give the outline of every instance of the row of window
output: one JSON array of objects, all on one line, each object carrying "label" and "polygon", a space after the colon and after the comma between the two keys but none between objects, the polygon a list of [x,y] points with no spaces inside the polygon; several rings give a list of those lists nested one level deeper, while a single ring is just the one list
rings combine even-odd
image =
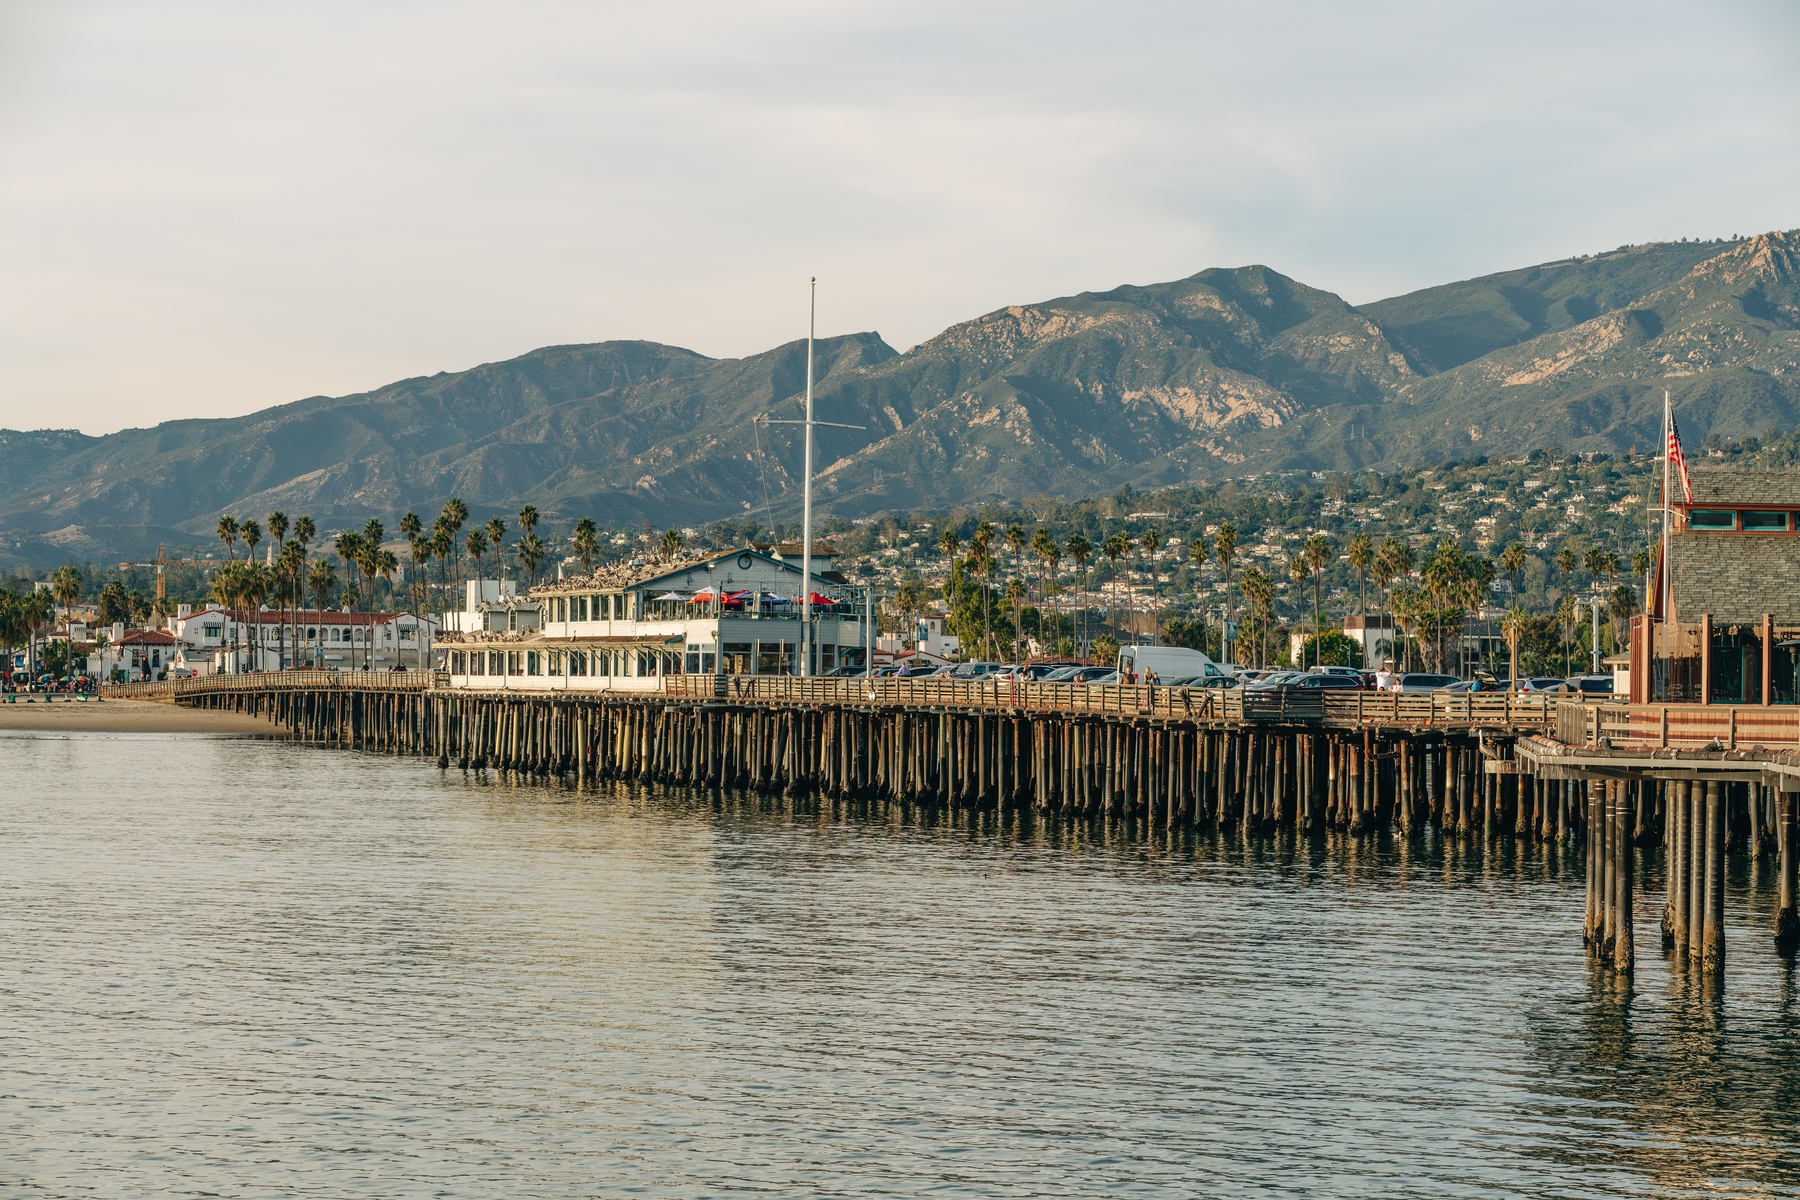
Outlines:
[{"label": "row of window", "polygon": [[603,621],[628,619],[628,593],[547,598],[543,606],[543,619],[547,622],[584,621],[590,620]]},{"label": "row of window", "polygon": [[[326,627],[326,642],[364,642],[365,627]],[[273,644],[294,640],[299,631],[284,628],[275,623],[267,623],[260,626],[262,642]],[[205,625],[202,630],[206,639],[217,641],[223,639],[223,629],[217,625]],[[400,641],[415,640],[415,628],[402,626],[398,631]],[[307,627],[303,630],[306,641],[319,641],[319,628]]]},{"label": "row of window", "polygon": [[1714,531],[1785,532],[1793,530],[1793,513],[1781,510],[1695,509],[1688,513],[1688,526],[1691,530]]},{"label": "row of window", "polygon": [[[608,676],[646,677],[666,674],[701,673],[784,675],[797,673],[798,647],[794,642],[723,643],[718,660],[711,649],[690,643],[685,651],[625,651],[575,649],[452,651],[447,654],[449,671],[456,675],[485,676],[548,676],[563,677]],[[816,671],[825,672],[840,666],[861,665],[863,652],[861,647],[820,644],[816,649]]]}]

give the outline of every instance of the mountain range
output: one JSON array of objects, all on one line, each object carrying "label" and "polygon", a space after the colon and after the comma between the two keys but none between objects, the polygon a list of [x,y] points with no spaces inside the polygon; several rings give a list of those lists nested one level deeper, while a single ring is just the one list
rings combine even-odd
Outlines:
[{"label": "mountain range", "polygon": [[[1554,447],[1567,451],[1653,448],[1667,387],[1689,441],[1800,425],[1800,231],[1744,239],[1636,245],[1430,288],[1359,307],[1263,266],[1205,270],[1183,279],[1007,307],[955,326],[901,354],[872,332],[824,339],[816,345],[818,419],[865,427],[819,431],[820,510],[845,516],[1203,481],[1281,470],[1382,468]],[[607,526],[694,524],[763,510],[791,518],[799,502],[799,438],[793,426],[754,426],[757,414],[798,417],[806,367],[804,341],[734,360],[638,340],[542,348],[506,361],[404,381],[352,396],[310,398],[237,418],[177,421],[95,437],[65,430],[0,431],[0,543],[9,558],[107,557],[208,536],[220,513],[310,512],[323,530],[415,509],[426,515],[457,494],[477,517],[534,503],[552,524],[589,514]]]}]

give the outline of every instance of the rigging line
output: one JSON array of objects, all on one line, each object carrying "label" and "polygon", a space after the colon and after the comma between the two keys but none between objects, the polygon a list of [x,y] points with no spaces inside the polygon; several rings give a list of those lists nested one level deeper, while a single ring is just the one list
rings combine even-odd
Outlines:
[{"label": "rigging line", "polygon": [[772,521],[772,505],[766,475],[766,468],[764,456],[760,446],[760,421],[753,417],[751,422],[755,436],[756,451],[765,499],[765,518],[770,525],[772,542],[778,545],[780,540]]}]

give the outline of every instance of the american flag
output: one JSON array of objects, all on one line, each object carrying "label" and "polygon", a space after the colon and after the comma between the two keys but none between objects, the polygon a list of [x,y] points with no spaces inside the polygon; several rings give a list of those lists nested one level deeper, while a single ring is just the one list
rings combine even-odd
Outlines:
[{"label": "american flag", "polygon": [[1667,460],[1678,470],[1686,501],[1691,506],[1693,498],[1687,462],[1682,449],[1677,425],[1671,411],[1668,420],[1668,433]]}]

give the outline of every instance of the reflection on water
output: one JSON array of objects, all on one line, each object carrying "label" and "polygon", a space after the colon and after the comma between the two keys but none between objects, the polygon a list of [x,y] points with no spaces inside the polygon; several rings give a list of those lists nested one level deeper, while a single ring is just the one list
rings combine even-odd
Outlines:
[{"label": "reflection on water", "polygon": [[1639,1196],[1787,1192],[1799,1185],[1795,983],[1769,949],[1770,881],[1739,872],[1726,993],[1706,994],[1655,955],[1655,893],[1639,903],[1641,966],[1633,988],[1589,967],[1581,951],[1581,854],[1540,848],[1134,836],[1132,829],[792,810],[770,800],[621,788],[591,792],[442,773],[418,762],[274,743],[97,736],[0,739],[8,786],[0,794],[0,1185],[37,1195],[351,1196],[1313,1194],[1385,1196]]}]

